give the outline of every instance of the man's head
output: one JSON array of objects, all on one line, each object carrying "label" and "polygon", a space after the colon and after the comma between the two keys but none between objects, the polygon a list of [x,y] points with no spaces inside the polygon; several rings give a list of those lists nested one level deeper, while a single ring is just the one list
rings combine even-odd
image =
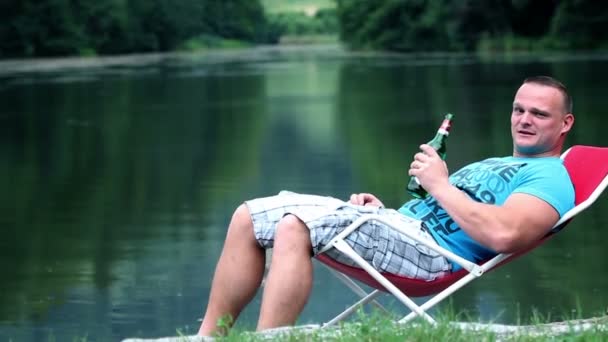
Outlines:
[{"label": "man's head", "polygon": [[566,136],[575,121],[572,112],[572,100],[565,86],[560,82],[548,76],[535,76],[525,80],[516,93],[511,116],[511,130],[514,147],[514,156],[536,157],[551,156],[559,156]]}]

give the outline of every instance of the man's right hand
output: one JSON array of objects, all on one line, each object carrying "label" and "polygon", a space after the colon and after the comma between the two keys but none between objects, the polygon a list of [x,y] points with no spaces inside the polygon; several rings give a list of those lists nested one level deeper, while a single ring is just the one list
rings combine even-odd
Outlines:
[{"label": "man's right hand", "polygon": [[432,147],[427,144],[420,145],[421,152],[415,153],[414,160],[411,164],[408,173],[411,176],[416,176],[420,183],[428,193],[434,196],[436,191],[440,191],[439,189],[450,186],[448,169],[446,164]]}]

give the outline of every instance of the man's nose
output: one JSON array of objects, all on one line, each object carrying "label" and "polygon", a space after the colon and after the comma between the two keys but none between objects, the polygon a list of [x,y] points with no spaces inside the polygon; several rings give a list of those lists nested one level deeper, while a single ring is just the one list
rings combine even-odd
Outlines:
[{"label": "man's nose", "polygon": [[530,113],[526,111],[520,117],[520,123],[525,124],[529,124],[531,123],[531,119],[532,117],[531,113]]}]

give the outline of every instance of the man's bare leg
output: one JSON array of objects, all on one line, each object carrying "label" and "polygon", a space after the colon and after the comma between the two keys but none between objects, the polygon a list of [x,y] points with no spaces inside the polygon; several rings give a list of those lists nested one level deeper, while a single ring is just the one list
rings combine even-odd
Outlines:
[{"label": "man's bare leg", "polygon": [[217,325],[219,319],[228,315],[235,320],[245,306],[251,301],[260,285],[264,272],[265,253],[256,241],[249,211],[246,205],[242,204],[235,212],[229,226],[222,253],[216,267],[206,312],[197,335],[210,336],[216,333],[226,333],[226,331],[219,331]]},{"label": "man's bare leg", "polygon": [[292,215],[287,215],[278,224],[274,243],[273,254],[269,272],[266,279],[257,330],[261,330],[288,325],[293,325],[308,299],[311,290],[313,277],[312,252],[309,229],[296,217]]}]

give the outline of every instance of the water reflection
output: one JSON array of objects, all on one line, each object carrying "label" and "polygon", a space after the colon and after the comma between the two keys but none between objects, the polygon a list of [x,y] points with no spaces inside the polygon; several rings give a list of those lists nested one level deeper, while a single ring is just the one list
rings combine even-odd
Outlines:
[{"label": "water reflection", "polygon": [[[599,128],[606,126],[606,65],[596,56],[588,60],[480,60],[476,57],[440,55],[418,57],[343,53],[331,50],[272,51],[254,60],[232,55],[214,59],[170,58],[148,61],[140,66],[112,65],[95,69],[27,74],[3,74],[0,83],[0,166],[0,185],[5,195],[0,200],[0,221],[5,238],[0,241],[0,266],[4,270],[0,287],[0,336],[21,340],[69,339],[85,335],[91,340],[114,340],[129,336],[154,337],[194,332],[202,313],[226,226],[233,208],[247,198],[275,193],[284,188],[346,198],[351,192],[371,191],[393,207],[407,199],[403,189],[409,160],[420,143],[429,140],[445,111],[457,114],[447,159],[451,169],[491,154],[510,154],[509,113],[513,94],[520,81],[529,74],[551,73],[569,85],[574,96],[577,119],[569,144],[606,145]],[[604,198],[543,247],[462,290],[453,300],[455,308],[483,318],[507,322],[528,319],[533,308],[552,318],[581,308],[585,317],[605,309],[607,300],[602,293],[608,282],[603,275],[605,253],[601,241],[606,238],[606,203]],[[322,267],[317,267],[316,286],[300,323],[322,321],[354,299]],[[254,326],[260,297],[243,314],[241,326]]]}]

